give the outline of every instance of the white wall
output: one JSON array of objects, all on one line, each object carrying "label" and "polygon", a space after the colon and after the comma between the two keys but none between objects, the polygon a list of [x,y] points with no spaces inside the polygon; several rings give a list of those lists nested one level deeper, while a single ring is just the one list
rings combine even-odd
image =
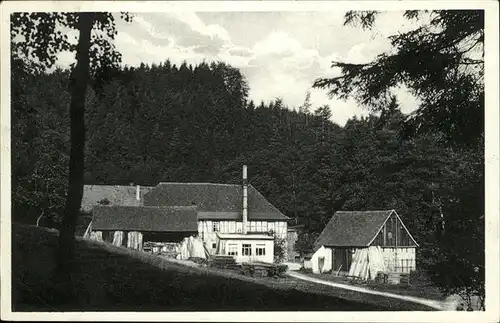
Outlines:
[{"label": "white wall", "polygon": [[387,270],[390,271],[405,273],[408,273],[412,270],[416,269],[416,247],[399,247],[397,248],[382,248],[382,252]]},{"label": "white wall", "polygon": [[[231,248],[235,248],[236,252],[236,255],[232,255],[236,260],[236,262],[240,263],[244,262],[261,261],[265,262],[272,263],[274,259],[274,240],[240,240],[232,239],[230,240],[220,240],[218,254],[229,255]],[[245,256],[242,254],[243,250],[242,249],[244,244],[247,244],[251,246],[251,256]],[[257,256],[256,250],[258,247],[265,248],[265,255]]]},{"label": "white wall", "polygon": [[[212,248],[213,244],[217,242],[217,232],[224,233],[242,233],[242,221],[238,221],[200,220],[202,221],[198,221],[198,233],[199,235],[205,243],[209,251],[215,252],[215,248]],[[277,236],[285,240],[285,247],[286,249],[287,225],[287,221],[247,221],[247,228],[249,232],[256,232],[267,233],[271,230],[273,230]],[[218,231],[214,231],[214,222],[218,227]]]},{"label": "white wall", "polygon": [[[322,247],[315,252],[311,258],[312,269],[313,273],[317,274],[323,272],[328,271],[332,269],[332,249],[323,247],[322,245]],[[319,258],[324,258],[323,266],[320,269],[319,262]]]}]

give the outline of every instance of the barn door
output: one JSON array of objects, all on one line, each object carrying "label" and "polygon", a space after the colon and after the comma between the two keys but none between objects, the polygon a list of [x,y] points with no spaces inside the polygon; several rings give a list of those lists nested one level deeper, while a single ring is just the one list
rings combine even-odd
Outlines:
[{"label": "barn door", "polygon": [[333,269],[336,273],[340,268],[340,271],[348,271],[349,269],[348,267],[347,270],[344,263],[343,265],[343,256],[342,249],[335,248],[337,249],[333,249]]},{"label": "barn door", "polygon": [[351,249],[344,249],[345,269],[346,268],[348,269],[345,271],[348,271],[352,263],[353,254],[353,250]]}]

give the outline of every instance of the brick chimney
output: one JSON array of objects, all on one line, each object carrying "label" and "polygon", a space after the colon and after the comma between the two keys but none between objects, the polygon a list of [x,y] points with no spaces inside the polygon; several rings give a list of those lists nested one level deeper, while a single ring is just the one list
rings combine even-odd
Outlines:
[{"label": "brick chimney", "polygon": [[248,189],[247,170],[247,166],[243,164],[243,198],[242,219],[242,230],[243,234],[247,234],[248,211]]}]

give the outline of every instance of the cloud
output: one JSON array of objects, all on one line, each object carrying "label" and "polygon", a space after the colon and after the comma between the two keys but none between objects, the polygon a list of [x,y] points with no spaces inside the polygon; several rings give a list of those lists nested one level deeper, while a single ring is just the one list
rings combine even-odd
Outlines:
[{"label": "cloud", "polygon": [[196,53],[192,47],[185,47],[177,45],[175,41],[163,45],[159,45],[144,39],[137,39],[129,34],[123,32],[118,34],[115,41],[118,49],[122,54],[124,64],[132,66],[137,66],[143,63],[148,64],[164,62],[168,59],[175,64],[180,64],[185,60],[191,63],[201,63],[205,58],[204,54]]},{"label": "cloud", "polygon": [[215,24],[207,25],[199,18],[195,12],[171,11],[173,12],[166,13],[166,15],[186,24],[188,26],[194,31],[202,35],[210,37],[212,40],[217,38],[223,41],[229,41],[230,39],[228,32],[224,28],[219,25]]},{"label": "cloud", "polygon": [[204,43],[206,44],[201,43],[201,44],[194,46],[193,49],[196,53],[201,53],[205,54],[209,56],[214,56],[219,54],[221,50],[221,47],[215,44],[209,43]]},{"label": "cloud", "polygon": [[231,55],[242,57],[251,57],[253,56],[253,52],[248,48],[235,46],[228,49],[227,52]]},{"label": "cloud", "polygon": [[205,49],[210,55],[218,53],[228,40],[228,34],[222,27],[215,25],[206,25],[197,17],[196,13],[190,12],[168,12],[164,13],[139,13],[135,14],[132,24],[120,24],[119,30],[129,33],[133,38],[147,40],[155,44],[163,46],[174,41],[176,45],[189,48],[194,47],[200,54]]},{"label": "cloud", "polygon": [[286,33],[282,31],[274,31],[269,34],[266,38],[258,42],[253,46],[252,51],[257,55],[275,55],[290,56],[302,48],[301,44],[295,39],[291,37]]},{"label": "cloud", "polygon": [[135,15],[133,19],[134,23],[138,25],[140,31],[142,29],[147,35],[154,39],[168,40],[171,41],[172,37],[167,33],[165,31],[161,31],[158,29],[151,23],[139,15]]},{"label": "cloud", "polygon": [[367,63],[375,59],[377,55],[390,50],[391,49],[389,41],[383,41],[385,40],[375,42],[375,41],[364,43],[360,43],[352,47],[349,51],[346,56],[342,58],[342,62],[343,61],[351,63],[362,64]]},{"label": "cloud", "polygon": [[[377,21],[375,31],[367,31],[360,28],[348,28],[343,26],[343,12],[233,12],[203,13],[173,11],[160,13],[135,13],[133,23],[127,23],[117,20],[118,35],[115,40],[116,48],[123,54],[123,64],[134,66],[163,62],[168,59],[176,65],[186,61],[191,64],[221,60],[239,69],[250,84],[250,98],[257,102],[272,100],[280,96],[289,107],[296,107],[302,104],[307,91],[311,91],[311,100],[314,108],[328,103],[332,108],[333,120],[341,125],[354,115],[367,115],[368,111],[361,108],[352,100],[346,101],[328,98],[326,89],[310,89],[315,79],[325,77],[334,77],[340,75],[340,69],[331,67],[331,61],[362,63],[370,61],[379,54],[391,48],[386,36],[415,27],[415,23],[409,23],[401,18],[400,12],[382,14]],[[418,102],[403,88],[397,91],[404,112],[411,112]],[[60,65],[75,61],[72,53],[60,53],[59,57]]]}]

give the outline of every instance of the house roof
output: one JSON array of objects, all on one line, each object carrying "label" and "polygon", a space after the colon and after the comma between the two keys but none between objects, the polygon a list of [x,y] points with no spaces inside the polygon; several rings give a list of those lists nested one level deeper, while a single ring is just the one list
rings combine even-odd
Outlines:
[{"label": "house roof", "polygon": [[[144,205],[149,206],[183,206],[196,205],[200,219],[226,219],[237,220],[242,218],[242,185],[230,184],[198,183],[161,183],[144,195]],[[285,221],[290,219],[283,214],[264,197],[250,184],[248,187],[248,220],[280,220]]]},{"label": "house roof", "polygon": [[140,200],[136,200],[136,194],[137,186],[107,185],[84,185],[83,192],[81,211],[86,212],[91,212],[93,207],[99,205],[99,202],[106,199],[110,202],[109,205],[138,206],[142,205],[143,198],[146,193],[154,187],[140,186]]},{"label": "house roof", "polygon": [[373,240],[389,216],[396,211],[392,210],[386,210],[382,211],[337,211],[330,220],[315,242],[315,249],[325,246],[349,247],[368,246]]},{"label": "house roof", "polygon": [[[198,212],[198,219],[203,220],[228,220],[237,221],[242,219],[242,212]],[[289,218],[282,214],[254,212],[248,211],[248,220],[255,221],[260,221],[264,220],[269,221],[275,220],[276,221],[280,220],[281,221],[285,221]]]},{"label": "house roof", "polygon": [[194,232],[198,231],[197,214],[195,207],[160,207],[152,206],[148,207],[142,206],[94,206],[93,211],[92,228],[95,230],[111,230],[134,231],[165,232]]}]

